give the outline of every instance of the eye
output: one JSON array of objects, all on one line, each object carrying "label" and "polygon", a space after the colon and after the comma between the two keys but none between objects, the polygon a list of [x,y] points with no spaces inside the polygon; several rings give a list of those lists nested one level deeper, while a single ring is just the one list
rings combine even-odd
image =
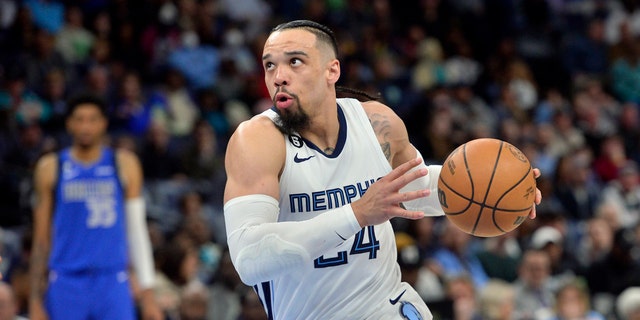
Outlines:
[{"label": "eye", "polygon": [[270,62],[266,62],[264,65],[264,69],[267,70],[269,70],[273,68],[274,64]]},{"label": "eye", "polygon": [[298,66],[302,64],[302,60],[298,58],[292,58],[290,62],[291,65],[294,66]]}]

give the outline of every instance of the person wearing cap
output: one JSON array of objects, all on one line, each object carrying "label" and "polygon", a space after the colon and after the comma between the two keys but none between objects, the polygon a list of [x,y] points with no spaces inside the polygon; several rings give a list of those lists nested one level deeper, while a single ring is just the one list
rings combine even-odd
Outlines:
[{"label": "person wearing cap", "polygon": [[634,286],[636,287],[630,287],[626,289],[617,297],[616,302],[616,311],[619,319],[624,320],[636,320],[640,319],[640,287]]},{"label": "person wearing cap", "polygon": [[543,251],[549,255],[551,266],[551,275],[555,283],[560,283],[567,277],[572,277],[578,275],[583,275],[585,271],[581,267],[577,259],[573,254],[573,253],[565,248],[565,238],[559,230],[551,226],[542,226],[533,233],[531,240],[530,246],[534,249]]}]

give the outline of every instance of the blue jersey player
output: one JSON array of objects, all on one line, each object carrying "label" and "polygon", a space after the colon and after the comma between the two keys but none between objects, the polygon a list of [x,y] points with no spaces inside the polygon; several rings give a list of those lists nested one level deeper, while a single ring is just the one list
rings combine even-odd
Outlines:
[{"label": "blue jersey player", "polygon": [[66,124],[73,141],[70,147],[55,153],[44,155],[36,165],[34,180],[37,199],[34,209],[34,233],[30,274],[31,293],[29,310],[31,319],[63,319],[67,320],[93,319],[136,320],[135,305],[129,279],[129,260],[142,289],[140,304],[143,318],[151,320],[162,319],[162,315],[155,303],[152,289],[154,268],[145,218],[145,204],[141,194],[142,182],[142,171],[137,157],[132,153],[122,150],[114,150],[104,145],[107,123],[105,104],[99,99],[90,95],[79,95],[69,101]]}]

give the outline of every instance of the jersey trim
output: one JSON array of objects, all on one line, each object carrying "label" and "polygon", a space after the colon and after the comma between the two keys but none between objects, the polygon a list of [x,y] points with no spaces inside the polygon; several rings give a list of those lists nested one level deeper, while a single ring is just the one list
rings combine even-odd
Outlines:
[{"label": "jersey trim", "polygon": [[[323,150],[310,141],[302,137],[301,137],[305,144],[309,146],[311,149],[315,150],[324,156],[328,158],[337,158],[341,153],[344,148],[346,142],[347,134],[347,125],[346,118],[343,111],[341,106],[337,103],[336,105],[337,109],[337,114],[339,122],[339,131],[338,138],[334,152],[330,154],[325,153]],[[275,106],[270,108],[273,111],[280,117],[280,112]],[[279,123],[279,119],[273,119],[278,123]]]}]

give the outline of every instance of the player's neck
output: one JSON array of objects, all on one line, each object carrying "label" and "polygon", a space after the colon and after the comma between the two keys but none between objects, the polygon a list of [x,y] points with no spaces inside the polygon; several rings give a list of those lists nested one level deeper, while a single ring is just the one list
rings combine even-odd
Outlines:
[{"label": "player's neck", "polygon": [[91,163],[99,159],[102,153],[102,145],[98,144],[97,145],[87,146],[73,145],[71,149],[71,155],[75,160],[86,163]]},{"label": "player's neck", "polygon": [[336,106],[334,109],[328,112],[318,115],[312,119],[309,129],[302,133],[301,133],[304,138],[312,142],[328,154],[332,153],[333,148],[335,148],[338,138],[340,128],[340,124],[338,119]]}]

